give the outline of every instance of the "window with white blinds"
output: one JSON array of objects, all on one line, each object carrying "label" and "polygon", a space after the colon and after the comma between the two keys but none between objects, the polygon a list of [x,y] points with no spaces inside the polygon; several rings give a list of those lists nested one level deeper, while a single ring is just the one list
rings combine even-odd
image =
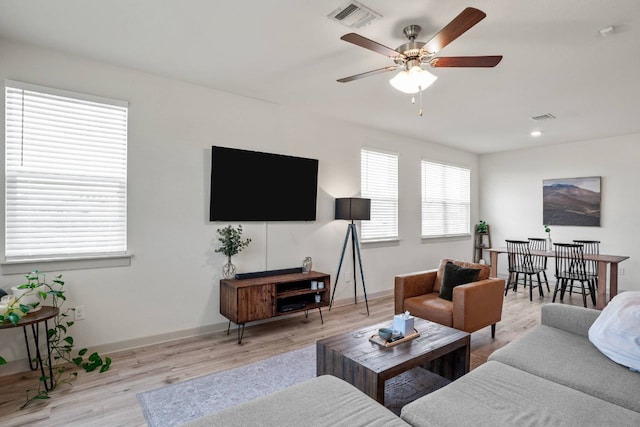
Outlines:
[{"label": "window with white blinds", "polygon": [[14,81],[5,81],[5,255],[7,260],[18,259],[75,258],[90,255],[113,255],[126,253],[127,243],[126,191],[127,187],[127,122],[128,106],[126,102],[106,99],[47,88]]},{"label": "window with white blinds", "polygon": [[470,234],[470,172],[468,168],[432,162],[422,160],[422,174],[422,237],[446,237]]},{"label": "window with white blinds", "polygon": [[364,148],[361,151],[361,197],[371,199],[371,215],[369,221],[361,221],[361,236],[363,241],[371,241],[392,240],[398,238],[398,155]]}]

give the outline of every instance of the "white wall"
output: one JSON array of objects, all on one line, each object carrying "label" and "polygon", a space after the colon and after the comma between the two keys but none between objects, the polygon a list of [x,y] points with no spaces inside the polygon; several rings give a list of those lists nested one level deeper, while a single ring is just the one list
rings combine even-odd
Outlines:
[{"label": "white wall", "polygon": [[[208,330],[226,328],[226,319],[219,314],[219,281],[225,257],[213,251],[218,245],[216,229],[228,224],[208,222],[210,145],[222,145],[319,159],[318,209],[316,222],[264,223],[243,223],[244,235],[253,239],[251,245],[233,259],[240,273],[300,266],[305,255],[313,257],[313,269],[335,275],[347,224],[333,219],[333,198],[355,196],[359,191],[359,150],[364,146],[400,153],[400,241],[387,244],[366,245],[361,248],[368,296],[391,294],[395,274],[436,267],[440,257],[472,259],[472,238],[429,242],[420,240],[420,158],[426,158],[466,165],[472,169],[472,221],[477,221],[477,156],[435,144],[418,141],[323,118],[312,114],[207,88],[0,40],[0,78],[20,81],[129,101],[128,244],[133,256],[131,266],[55,272],[42,265],[39,270],[64,275],[70,306],[84,304],[87,317],[72,328],[77,347],[112,350]],[[26,355],[20,330],[2,330],[0,354],[9,360],[22,360]],[[335,301],[348,303],[353,297],[353,284],[340,280]],[[6,289],[22,281],[20,275],[0,275],[0,287]],[[4,117],[4,101],[0,111]]]},{"label": "white wall", "polygon": [[[637,186],[640,181],[640,134],[618,137],[486,155],[480,157],[480,196],[481,216],[491,227],[493,247],[505,246],[505,239],[526,239],[530,237],[546,237],[543,227],[542,198],[542,179],[601,176],[601,227],[551,226],[551,237],[554,242],[569,242],[574,239],[593,239],[601,241],[601,253],[630,256],[618,266],[625,273],[618,277],[619,290],[640,290],[640,250],[635,241],[640,230],[640,201],[637,197]],[[506,274],[506,258],[499,260],[499,274]]]}]

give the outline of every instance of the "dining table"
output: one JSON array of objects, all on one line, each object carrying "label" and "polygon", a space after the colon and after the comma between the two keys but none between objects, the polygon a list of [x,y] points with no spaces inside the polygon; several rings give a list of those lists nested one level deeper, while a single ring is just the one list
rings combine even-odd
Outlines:
[{"label": "dining table", "polygon": [[[597,261],[598,269],[598,284],[596,300],[596,308],[601,310],[607,305],[608,301],[617,295],[618,289],[618,264],[623,261],[629,258],[629,256],[619,255],[595,254],[584,254],[584,260],[590,260]],[[508,254],[507,247],[497,247],[495,248],[486,248],[485,250],[490,253],[490,267],[491,271],[490,275],[497,278],[498,270],[498,255],[503,253]],[[530,250],[531,255],[537,255],[549,258],[555,258],[555,252],[542,250]],[[609,291],[609,300],[607,298],[607,288]],[[607,275],[610,277],[607,282]]]}]

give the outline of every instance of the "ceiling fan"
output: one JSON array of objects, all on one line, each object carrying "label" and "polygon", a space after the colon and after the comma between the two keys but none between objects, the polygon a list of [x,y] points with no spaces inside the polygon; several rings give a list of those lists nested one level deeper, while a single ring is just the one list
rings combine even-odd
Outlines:
[{"label": "ceiling fan", "polygon": [[486,13],[471,7],[467,7],[457,16],[429,40],[425,42],[415,41],[422,28],[417,25],[410,25],[404,28],[403,32],[409,41],[393,49],[354,33],[345,34],[341,39],[359,46],[387,56],[397,64],[339,79],[337,81],[343,83],[386,72],[394,71],[400,67],[408,76],[413,70],[414,74],[425,72],[431,79],[403,89],[392,83],[397,89],[407,93],[416,93],[424,89],[437,78],[421,68],[421,64],[428,64],[433,68],[450,67],[495,67],[502,59],[501,55],[485,56],[468,56],[436,57],[437,53],[446,46],[486,17]]}]

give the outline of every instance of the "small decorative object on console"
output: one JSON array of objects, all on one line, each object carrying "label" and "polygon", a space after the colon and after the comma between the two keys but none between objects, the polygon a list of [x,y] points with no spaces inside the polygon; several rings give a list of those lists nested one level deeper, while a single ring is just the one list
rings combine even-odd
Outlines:
[{"label": "small decorative object on console", "polygon": [[303,261],[302,268],[302,273],[308,273],[311,271],[312,267],[312,258],[310,257],[305,257]]}]

